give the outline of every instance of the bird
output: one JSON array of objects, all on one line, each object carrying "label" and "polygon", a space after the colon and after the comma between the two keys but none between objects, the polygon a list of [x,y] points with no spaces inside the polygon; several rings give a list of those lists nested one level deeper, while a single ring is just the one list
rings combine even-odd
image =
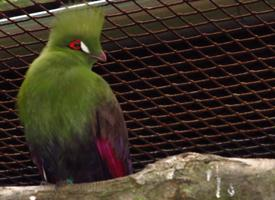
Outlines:
[{"label": "bird", "polygon": [[80,9],[68,9],[56,16],[49,35],[49,40],[39,55],[30,65],[18,93],[17,99],[18,115],[24,129],[26,141],[29,147],[31,157],[44,181],[48,183],[57,184],[81,183],[99,181],[126,176],[132,173],[132,165],[129,152],[128,133],[124,117],[120,105],[109,84],[99,75],[92,70],[92,66],[98,61],[106,61],[106,55],[102,48],[101,41],[101,34],[104,22],[104,12],[102,7],[88,7]]}]

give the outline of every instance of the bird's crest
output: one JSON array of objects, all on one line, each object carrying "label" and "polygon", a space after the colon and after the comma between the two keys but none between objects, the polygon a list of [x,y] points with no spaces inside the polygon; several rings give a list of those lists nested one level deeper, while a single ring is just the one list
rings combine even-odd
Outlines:
[{"label": "bird's crest", "polygon": [[57,15],[52,27],[49,42],[55,45],[66,45],[70,41],[74,39],[78,39],[95,40],[99,40],[103,25],[104,21],[104,16],[103,9],[98,7],[94,7],[90,8],[74,9],[69,9]]}]

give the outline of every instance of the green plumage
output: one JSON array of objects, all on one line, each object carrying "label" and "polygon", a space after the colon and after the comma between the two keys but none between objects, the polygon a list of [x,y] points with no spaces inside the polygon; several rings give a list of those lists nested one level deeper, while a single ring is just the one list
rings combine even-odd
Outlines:
[{"label": "green plumage", "polygon": [[68,180],[75,182],[87,182],[101,180],[125,175],[131,172],[131,166],[129,158],[127,129],[118,103],[108,84],[98,75],[90,70],[96,59],[106,59],[100,43],[100,36],[104,19],[102,8],[88,8],[80,10],[67,11],[57,17],[50,34],[49,41],[39,56],[31,65],[19,91],[18,98],[19,117],[24,126],[25,135],[34,161],[45,180],[54,183],[62,182]]},{"label": "green plumage", "polygon": [[[100,44],[100,35],[103,22],[103,14],[101,9],[87,9],[68,12],[59,16],[55,22],[53,29],[50,35],[50,40],[39,57],[32,63],[27,73],[19,92],[18,98],[19,116],[24,125],[27,140],[31,141],[32,145],[43,145],[45,140],[48,140],[53,135],[61,140],[72,138],[70,134],[84,134],[83,130],[92,118],[91,114],[100,103],[113,100],[113,95],[109,86],[100,76],[90,71],[93,61],[82,52],[73,51],[67,47],[70,40],[81,38],[92,51],[96,53],[102,51]],[[80,23],[79,19],[87,20],[88,23]],[[55,134],[58,130],[58,135]]]},{"label": "green plumage", "polygon": [[81,39],[89,48],[93,53],[98,53],[102,50],[100,40],[100,36],[104,20],[104,16],[103,13],[102,8],[92,8],[86,9],[74,10],[60,14],[55,21],[53,30],[51,32],[48,44],[46,44],[50,47],[63,47],[69,44],[70,40],[82,38]]}]

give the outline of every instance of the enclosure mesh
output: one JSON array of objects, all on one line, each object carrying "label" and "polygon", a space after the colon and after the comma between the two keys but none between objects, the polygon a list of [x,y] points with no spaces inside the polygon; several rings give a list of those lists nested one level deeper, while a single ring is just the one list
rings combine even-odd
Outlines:
[{"label": "enclosure mesh", "polygon": [[[218,154],[225,156],[254,157],[264,157],[275,158],[275,114],[273,106],[275,105],[275,68],[275,5],[273,1],[253,0],[179,1],[181,0],[129,1],[121,1],[107,2],[105,27],[102,39],[104,48],[108,55],[108,61],[95,65],[94,70],[108,81],[117,96],[123,110],[129,132],[130,150],[135,171],[142,169],[145,165],[163,157],[189,151]],[[64,1],[49,1],[45,3],[31,0],[27,7],[18,6],[18,1],[8,0],[5,5],[9,10],[1,11],[0,36],[0,83],[1,87],[0,122],[0,185],[27,185],[40,183],[40,177],[37,169],[32,162],[25,140],[22,127],[19,122],[15,107],[16,96],[29,64],[36,58],[47,41],[49,23],[55,14],[48,10],[66,5]],[[47,11],[42,15],[34,16],[29,13]],[[12,17],[26,14],[27,17],[18,19]]]}]

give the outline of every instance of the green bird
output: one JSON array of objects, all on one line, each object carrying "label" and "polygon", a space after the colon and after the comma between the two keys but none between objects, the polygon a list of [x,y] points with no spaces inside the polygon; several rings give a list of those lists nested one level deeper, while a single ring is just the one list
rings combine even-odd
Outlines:
[{"label": "green bird", "polygon": [[66,11],[57,16],[49,37],[49,41],[39,56],[30,66],[19,91],[17,104],[19,112],[19,117],[24,127],[25,136],[34,162],[45,181],[51,183],[78,183],[104,180],[124,176],[130,174],[132,170],[128,146],[128,135],[122,112],[118,102],[110,87],[104,79],[97,74],[91,71],[91,67],[97,60],[106,61],[106,56],[101,46],[100,37],[104,21],[104,16],[102,8],[86,8]]}]

